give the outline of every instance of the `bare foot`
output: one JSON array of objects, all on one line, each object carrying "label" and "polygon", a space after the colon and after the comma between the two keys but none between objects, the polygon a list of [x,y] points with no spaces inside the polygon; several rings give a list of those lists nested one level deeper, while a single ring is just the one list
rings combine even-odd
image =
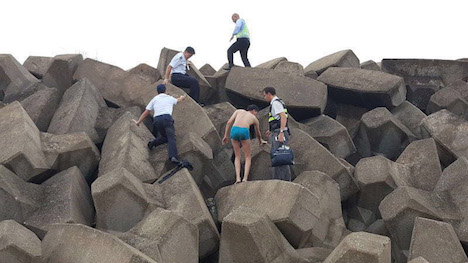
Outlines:
[{"label": "bare foot", "polygon": [[243,182],[247,182],[248,181],[245,177],[242,181]]},{"label": "bare foot", "polygon": [[241,183],[240,179],[239,181],[237,181],[233,184],[236,184]]}]

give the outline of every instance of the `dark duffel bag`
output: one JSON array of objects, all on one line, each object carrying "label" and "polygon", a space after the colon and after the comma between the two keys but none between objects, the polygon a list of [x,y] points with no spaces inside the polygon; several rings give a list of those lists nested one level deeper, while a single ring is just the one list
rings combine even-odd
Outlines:
[{"label": "dark duffel bag", "polygon": [[293,165],[294,163],[294,154],[292,149],[288,146],[283,144],[278,148],[270,153],[271,155],[272,167],[274,167],[286,165]]}]

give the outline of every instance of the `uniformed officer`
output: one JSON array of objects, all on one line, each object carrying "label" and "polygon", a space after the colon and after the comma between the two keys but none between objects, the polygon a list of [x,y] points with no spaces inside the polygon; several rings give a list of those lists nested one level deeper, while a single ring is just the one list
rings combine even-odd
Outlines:
[{"label": "uniformed officer", "polygon": [[[270,107],[268,123],[269,123],[269,129],[266,133],[266,136],[269,137],[269,141],[272,147],[272,151],[273,151],[279,148],[281,144],[288,144],[290,133],[287,122],[288,120],[288,115],[287,110],[284,103],[276,95],[276,90],[272,87],[266,87],[263,91],[265,100],[270,102]],[[290,168],[287,164],[283,166],[272,167],[272,179],[276,179],[280,180],[291,181],[291,173]]]},{"label": "uniformed officer", "polygon": [[175,134],[174,121],[172,117],[173,107],[179,102],[183,101],[187,96],[181,96],[177,99],[167,94],[166,89],[166,85],[160,83],[157,87],[158,96],[156,96],[150,101],[145,110],[140,117],[138,121],[134,121],[138,127],[150,113],[150,111],[153,111],[154,120],[153,124],[158,131],[158,137],[148,143],[148,148],[151,149],[165,143],[168,143],[169,160],[173,163],[179,163],[177,156],[177,150]]},{"label": "uniformed officer", "polygon": [[236,25],[234,31],[230,40],[231,42],[236,35],[237,41],[231,45],[227,52],[228,60],[229,64],[228,68],[224,69],[229,70],[234,66],[233,59],[233,54],[238,51],[240,51],[241,58],[245,67],[251,67],[250,63],[248,59],[248,50],[250,46],[250,36],[248,28],[245,20],[240,18],[240,17],[236,12],[232,16],[232,20]]},{"label": "uniformed officer", "polygon": [[193,98],[198,104],[200,91],[199,83],[197,79],[192,77],[187,74],[187,60],[195,54],[195,50],[190,46],[185,49],[184,53],[183,51],[175,55],[172,59],[166,70],[166,74],[163,83],[166,84],[169,82],[169,77],[171,77],[171,82],[176,86],[182,88],[189,88],[190,90],[189,96]]}]

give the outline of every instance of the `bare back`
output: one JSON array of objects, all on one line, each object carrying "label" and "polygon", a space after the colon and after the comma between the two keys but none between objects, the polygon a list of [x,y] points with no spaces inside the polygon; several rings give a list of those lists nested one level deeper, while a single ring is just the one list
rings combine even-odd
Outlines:
[{"label": "bare back", "polygon": [[233,124],[233,126],[245,128],[248,128],[256,123],[258,123],[258,119],[254,115],[249,112],[245,110],[238,110],[234,113],[235,115],[235,120]]}]

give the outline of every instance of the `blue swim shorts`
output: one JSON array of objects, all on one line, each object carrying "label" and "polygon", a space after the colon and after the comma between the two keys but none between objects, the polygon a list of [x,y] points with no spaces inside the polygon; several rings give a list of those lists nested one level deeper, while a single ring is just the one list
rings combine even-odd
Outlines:
[{"label": "blue swim shorts", "polygon": [[231,139],[238,140],[249,140],[250,138],[250,132],[248,128],[233,126],[231,130],[230,137]]}]

